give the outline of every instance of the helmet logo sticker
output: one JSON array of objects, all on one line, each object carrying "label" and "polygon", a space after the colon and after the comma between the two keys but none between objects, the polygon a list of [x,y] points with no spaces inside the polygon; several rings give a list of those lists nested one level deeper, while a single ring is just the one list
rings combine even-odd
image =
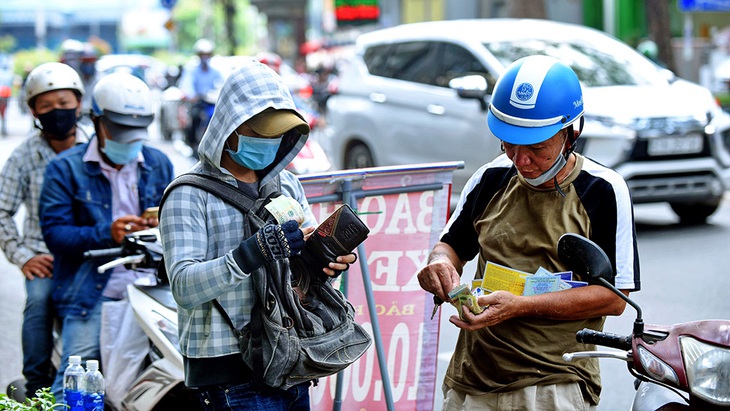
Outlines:
[{"label": "helmet logo sticker", "polygon": [[537,58],[537,62],[533,59],[524,62],[519,68],[514,79],[510,100],[510,104],[515,107],[521,109],[534,109],[537,101],[540,90],[550,69],[554,63],[550,61],[551,64],[546,64],[545,60]]},{"label": "helmet logo sticker", "polygon": [[515,95],[519,100],[524,101],[528,100],[532,97],[534,89],[533,88],[531,84],[527,83],[522,83],[517,87],[515,91]]}]

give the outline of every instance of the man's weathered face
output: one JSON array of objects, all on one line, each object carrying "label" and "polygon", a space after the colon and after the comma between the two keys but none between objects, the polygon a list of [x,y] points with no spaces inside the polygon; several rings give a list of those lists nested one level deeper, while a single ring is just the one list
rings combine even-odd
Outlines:
[{"label": "man's weathered face", "polygon": [[79,100],[74,92],[68,89],[63,89],[61,90],[54,90],[43,93],[35,97],[31,110],[36,117],[56,109],[69,109],[78,108],[78,112],[77,115],[79,115],[81,110],[81,105]]},{"label": "man's weathered face", "polygon": [[537,178],[554,164],[557,157],[563,153],[567,136],[567,130],[563,129],[551,138],[540,143],[529,145],[516,145],[503,142],[505,152],[515,165],[520,174],[527,179]]}]

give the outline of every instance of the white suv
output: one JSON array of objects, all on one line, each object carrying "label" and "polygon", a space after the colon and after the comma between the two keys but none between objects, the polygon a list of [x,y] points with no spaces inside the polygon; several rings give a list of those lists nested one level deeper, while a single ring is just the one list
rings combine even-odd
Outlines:
[{"label": "white suv", "polygon": [[[500,155],[500,142],[490,134],[486,126],[486,109],[494,83],[509,63],[527,55],[544,54],[557,57],[575,70],[583,84],[586,119],[584,131],[578,142],[578,151],[618,171],[628,182],[635,203],[668,202],[683,223],[702,223],[718,208],[724,192],[730,184],[730,115],[722,111],[707,89],[675,77],[669,72],[658,67],[627,45],[604,33],[587,27],[544,20],[484,19],[440,21],[403,25],[364,34],[357,40],[357,56],[342,70],[337,93],[329,98],[327,105],[330,157],[338,168],[351,168],[460,160],[465,161],[465,168],[456,172],[454,178],[456,196],[476,168]],[[477,90],[455,87],[474,75],[484,77],[487,87]]]}]

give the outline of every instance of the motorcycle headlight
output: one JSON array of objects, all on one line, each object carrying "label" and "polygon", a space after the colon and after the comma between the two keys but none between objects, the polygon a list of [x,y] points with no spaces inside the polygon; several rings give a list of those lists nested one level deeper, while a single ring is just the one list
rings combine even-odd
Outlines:
[{"label": "motorcycle headlight", "polygon": [[661,382],[668,383],[672,383],[675,385],[679,385],[679,380],[674,370],[668,365],[642,346],[640,344],[637,351],[640,363],[649,376]]},{"label": "motorcycle headlight", "polygon": [[730,350],[702,342],[692,337],[680,337],[680,344],[690,390],[692,394],[705,401],[713,404],[726,406],[730,404]]}]

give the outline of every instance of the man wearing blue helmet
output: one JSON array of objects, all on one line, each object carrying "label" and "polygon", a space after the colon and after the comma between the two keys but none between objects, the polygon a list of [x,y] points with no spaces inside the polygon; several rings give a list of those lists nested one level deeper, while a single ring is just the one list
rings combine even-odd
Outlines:
[{"label": "man wearing blue helmet", "polygon": [[[488,128],[493,135],[502,141],[505,153],[479,169],[467,183],[456,209],[418,277],[422,288],[448,302],[448,292],[458,285],[465,263],[478,256],[476,279],[482,278],[488,261],[533,274],[541,267],[552,272],[567,271],[556,254],[559,236],[568,232],[580,234],[596,242],[609,256],[615,272],[613,283],[626,294],[640,289],[638,256],[632,206],[627,185],[617,173],[573,152],[575,142],[580,134],[583,100],[579,80],[571,68],[550,56],[530,56],[511,63],[495,86],[488,114]],[[585,345],[576,342],[575,333],[584,328],[602,330],[606,315],[621,315],[625,302],[603,286],[589,285],[555,292],[526,296],[498,289],[478,299],[485,311],[475,316],[465,307],[462,320],[456,315],[449,320],[461,330],[444,382],[444,410],[501,410],[506,409],[539,410],[594,409],[598,403],[601,388],[598,360],[567,363],[562,360],[562,353],[585,350]],[[573,280],[586,280],[574,274]]]}]

